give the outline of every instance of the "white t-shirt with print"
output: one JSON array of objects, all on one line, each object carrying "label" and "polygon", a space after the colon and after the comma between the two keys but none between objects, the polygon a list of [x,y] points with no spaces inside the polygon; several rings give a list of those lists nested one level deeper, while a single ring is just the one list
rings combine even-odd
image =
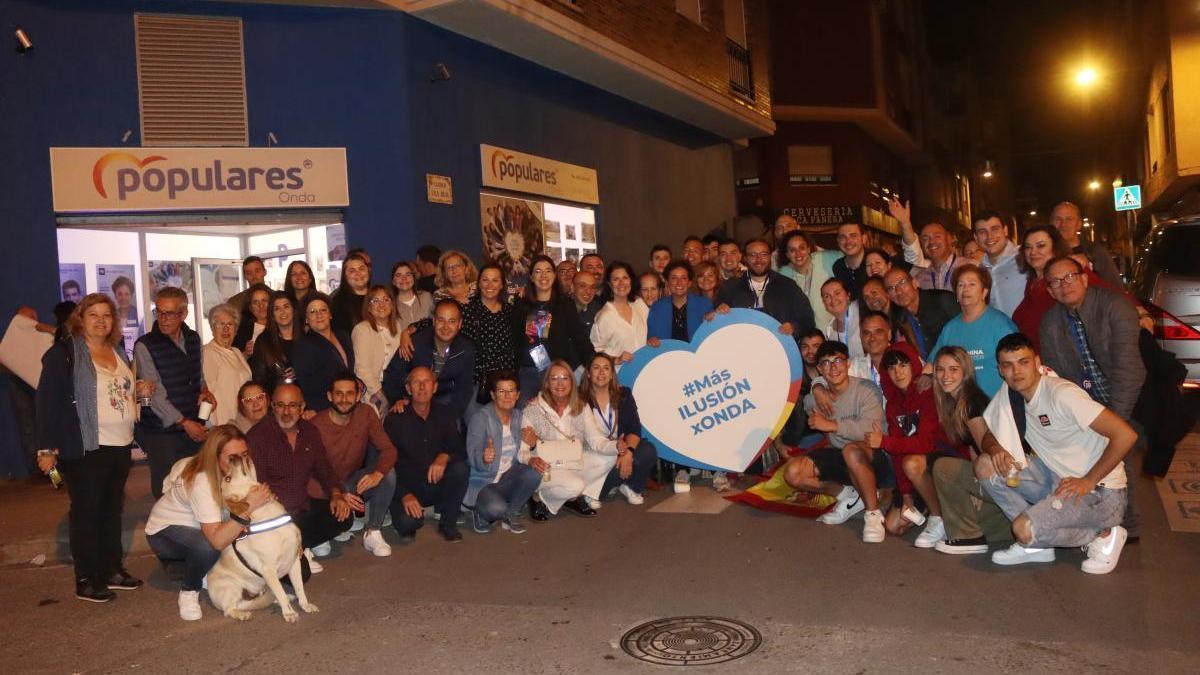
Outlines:
[{"label": "white t-shirt with print", "polygon": [[198,472],[187,485],[180,476],[191,457],[176,461],[163,483],[163,495],[154,505],[147,521],[145,531],[147,535],[155,534],[169,526],[177,525],[199,529],[202,523],[219,523],[226,519],[226,512],[217,495],[214,494],[206,474]]},{"label": "white t-shirt with print", "polygon": [[[1082,477],[1093,467],[1106,449],[1109,439],[1090,428],[1090,424],[1106,409],[1103,405],[1095,401],[1082,389],[1068,380],[1054,376],[1043,375],[1031,400],[1026,403],[1026,428],[1025,439],[1050,470],[1060,477]],[[1110,489],[1126,488],[1127,480],[1123,464],[1119,463],[1099,484]]]}]

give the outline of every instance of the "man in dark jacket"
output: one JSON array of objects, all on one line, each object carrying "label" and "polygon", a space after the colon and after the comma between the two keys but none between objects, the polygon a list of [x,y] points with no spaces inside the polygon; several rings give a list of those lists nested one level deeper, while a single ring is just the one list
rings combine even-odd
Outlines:
[{"label": "man in dark jacket", "polygon": [[961,312],[953,293],[943,290],[919,289],[907,271],[894,267],[884,275],[885,290],[892,304],[893,324],[897,331],[910,341],[914,342],[922,359],[930,360],[929,350],[936,345],[944,325]]},{"label": "man in dark jacket", "polygon": [[764,240],[752,240],[745,245],[747,274],[727,281],[721,285],[715,298],[719,311],[735,308],[747,308],[761,310],[781,323],[780,331],[790,335],[797,336],[815,327],[814,316],[810,301],[792,280],[770,269],[770,247]]},{"label": "man in dark jacket", "polygon": [[145,451],[149,459],[151,490],[156,499],[162,496],[162,483],[177,460],[194,454],[208,434],[198,411],[202,400],[215,405],[215,399],[204,386],[201,359],[202,344],[199,335],[184,323],[188,313],[186,292],[176,287],[165,287],[155,297],[156,321],[151,331],[137,340],[133,351],[138,379],[153,383],[154,391],[150,406],[141,410],[141,417],[135,428],[138,445]]},{"label": "man in dark jacket", "polygon": [[462,319],[461,309],[457,302],[447,299],[439,302],[434,308],[433,327],[420,330],[412,336],[413,354],[411,361],[395,356],[384,371],[383,390],[389,401],[408,401],[406,383],[410,372],[417,367],[429,368],[434,374],[438,385],[433,402],[450,410],[456,419],[463,417],[475,392],[474,377],[475,349],[470,340],[460,334]]}]

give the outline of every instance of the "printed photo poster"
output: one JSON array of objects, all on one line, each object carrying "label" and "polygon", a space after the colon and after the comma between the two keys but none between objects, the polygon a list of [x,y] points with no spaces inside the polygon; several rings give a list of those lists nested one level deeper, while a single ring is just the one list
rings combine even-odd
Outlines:
[{"label": "printed photo poster", "polygon": [[117,307],[117,319],[122,327],[136,327],[139,323],[137,304],[137,296],[135,282],[135,266],[121,264],[113,265],[99,264],[96,268],[96,274],[98,291],[110,296],[114,301]]},{"label": "printed photo poster", "polygon": [[348,251],[346,240],[345,226],[341,224],[326,227],[326,232],[328,255],[328,260],[331,262],[344,260]]},{"label": "printed photo poster", "polygon": [[568,260],[577,264],[582,257],[597,250],[597,238],[594,209],[549,203],[545,203],[545,253],[558,262]]},{"label": "printed photo poster", "polygon": [[[240,263],[235,261],[211,261],[197,262],[197,271],[199,275],[201,299],[200,318],[206,326],[210,310],[217,305],[225,302],[239,292],[241,288],[241,274]],[[207,336],[207,329],[201,333]]]},{"label": "printed photo poster", "polygon": [[85,263],[59,263],[60,289],[60,300],[78,303],[88,292]]},{"label": "printed photo poster", "polygon": [[529,275],[529,267],[533,257],[543,252],[544,246],[543,221],[543,203],[481,193],[481,228],[485,260],[499,264],[504,269],[509,293],[515,293],[524,287]]},{"label": "printed photo poster", "polygon": [[189,305],[194,303],[193,292],[193,274],[191,261],[148,261],[149,296],[152,300],[160,289],[171,286],[179,288],[187,292]]}]

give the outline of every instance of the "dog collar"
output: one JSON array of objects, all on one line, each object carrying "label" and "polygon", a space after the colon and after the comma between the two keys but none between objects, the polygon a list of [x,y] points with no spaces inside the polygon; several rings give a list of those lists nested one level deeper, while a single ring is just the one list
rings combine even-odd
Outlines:
[{"label": "dog collar", "polygon": [[265,521],[251,523],[249,526],[249,534],[257,534],[279,528],[292,522],[292,518],[289,514],[285,514]]},{"label": "dog collar", "polygon": [[251,521],[249,519],[241,517],[234,513],[230,512],[230,516],[232,520],[248,528],[251,524]]}]

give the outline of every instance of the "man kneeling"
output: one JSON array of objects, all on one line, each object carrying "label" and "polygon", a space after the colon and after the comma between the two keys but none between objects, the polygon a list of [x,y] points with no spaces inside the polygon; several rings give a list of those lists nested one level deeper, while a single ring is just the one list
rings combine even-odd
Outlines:
[{"label": "man kneeling", "polygon": [[1028,337],[1016,332],[1001,339],[995,351],[1004,384],[983,414],[989,430],[982,440],[984,453],[976,461],[976,474],[987,492],[1012,521],[1017,544],[992,554],[993,563],[1005,565],[1054,561],[1054,547],[1087,546],[1087,559],[1081,564],[1084,572],[1103,575],[1115,568],[1128,534],[1120,524],[1127,499],[1127,479],[1122,462],[1137,440],[1137,433],[1115,413],[1089,397],[1085,391],[1066,379],[1041,373],[1041,360]]},{"label": "man kneeling", "polygon": [[[868,433],[881,431],[884,419],[881,392],[870,381],[848,375],[849,352],[846,344],[836,341],[826,341],[818,349],[816,359],[818,368],[833,399],[833,414],[830,418],[820,412],[811,394],[805,397],[804,407],[809,416],[809,429],[826,433],[831,447],[814,450],[807,455],[790,460],[783,468],[786,482],[797,489],[837,496],[838,502],[834,508],[819,519],[826,524],[840,524],[858,512],[867,509],[864,541],[877,542],[884,538],[883,516],[878,507],[876,484],[890,484],[894,479],[886,452],[872,450],[864,441]],[[853,487],[862,481],[862,494]]]}]

